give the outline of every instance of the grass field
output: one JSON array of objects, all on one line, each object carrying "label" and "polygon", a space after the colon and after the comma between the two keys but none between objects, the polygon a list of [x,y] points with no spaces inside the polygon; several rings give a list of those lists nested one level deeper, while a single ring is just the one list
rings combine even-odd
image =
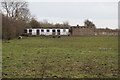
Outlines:
[{"label": "grass field", "polygon": [[2,66],[3,74],[3,78],[99,78],[97,77],[104,78],[112,78],[117,77],[118,65],[118,37],[116,36],[100,36],[94,37],[96,36],[90,37],[70,37],[54,38],[50,38],[30,37],[26,37],[20,40],[16,39],[12,40],[10,40],[10,43],[4,43],[4,41],[3,40],[2,49],[2,62],[3,62]]}]

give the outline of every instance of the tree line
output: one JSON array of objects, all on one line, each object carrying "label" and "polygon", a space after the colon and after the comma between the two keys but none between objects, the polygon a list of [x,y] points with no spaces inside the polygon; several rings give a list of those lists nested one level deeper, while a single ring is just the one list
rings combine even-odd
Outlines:
[{"label": "tree line", "polygon": [[46,20],[42,22],[38,22],[36,19],[32,18],[29,24],[31,25],[29,26],[33,28],[40,27],[69,27],[70,26],[68,22],[63,22],[62,24],[58,23],[55,24],[51,23],[50,23]]},{"label": "tree line", "polygon": [[1,2],[1,6],[0,15],[2,15],[2,39],[9,40],[17,37],[21,35],[23,32],[25,28],[31,28],[46,27],[68,27],[70,26],[68,22],[63,22],[63,24],[55,23],[57,24],[48,23],[47,21],[41,22],[37,21],[37,19],[31,15],[30,11],[28,7],[28,2],[24,1],[18,2],[14,0],[9,1],[9,2],[6,0],[5,0]]},{"label": "tree line", "polygon": [[28,8],[28,3],[24,1],[20,2],[18,2],[14,0],[9,1],[5,0],[1,2],[1,11],[0,9],[1,13],[0,13],[2,16],[2,39],[8,40],[18,37],[23,32],[24,28],[30,26],[27,24],[31,21],[29,21],[31,16],[30,17],[30,12]]}]

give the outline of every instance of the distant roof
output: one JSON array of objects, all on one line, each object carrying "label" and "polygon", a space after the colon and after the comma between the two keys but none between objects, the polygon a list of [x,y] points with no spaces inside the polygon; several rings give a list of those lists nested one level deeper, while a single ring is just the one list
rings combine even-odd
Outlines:
[{"label": "distant roof", "polygon": [[118,31],[118,29],[114,29],[104,28],[97,28],[96,31]]},{"label": "distant roof", "polygon": [[85,26],[69,26],[72,27],[87,27]]},{"label": "distant roof", "polygon": [[40,27],[38,28],[24,28],[27,29],[69,29],[69,27]]}]

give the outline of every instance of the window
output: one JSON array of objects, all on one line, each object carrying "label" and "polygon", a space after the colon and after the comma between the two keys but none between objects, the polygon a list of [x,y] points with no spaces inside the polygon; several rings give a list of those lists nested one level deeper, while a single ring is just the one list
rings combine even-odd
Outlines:
[{"label": "window", "polygon": [[52,32],[55,32],[55,30],[52,30]]},{"label": "window", "polygon": [[25,28],[24,33],[27,33],[27,30]]},{"label": "window", "polygon": [[31,30],[30,28],[29,33],[32,33],[32,29]]},{"label": "window", "polygon": [[42,32],[44,32],[43,28],[41,31]]},{"label": "window", "polygon": [[64,30],[63,28],[63,32],[66,32],[65,28]]},{"label": "window", "polygon": [[37,30],[37,35],[39,35],[39,30]]},{"label": "window", "polygon": [[47,30],[48,33],[50,30]]},{"label": "window", "polygon": [[60,32],[60,30],[57,30],[57,32]]}]

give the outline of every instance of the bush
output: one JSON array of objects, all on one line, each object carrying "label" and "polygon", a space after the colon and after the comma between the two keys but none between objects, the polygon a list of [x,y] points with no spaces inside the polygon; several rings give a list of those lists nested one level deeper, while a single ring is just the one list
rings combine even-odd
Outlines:
[{"label": "bush", "polygon": [[11,39],[15,38],[22,34],[24,30],[24,28],[28,26],[28,24],[23,21],[11,19],[11,18],[4,16],[2,16],[2,39],[8,40]]}]

